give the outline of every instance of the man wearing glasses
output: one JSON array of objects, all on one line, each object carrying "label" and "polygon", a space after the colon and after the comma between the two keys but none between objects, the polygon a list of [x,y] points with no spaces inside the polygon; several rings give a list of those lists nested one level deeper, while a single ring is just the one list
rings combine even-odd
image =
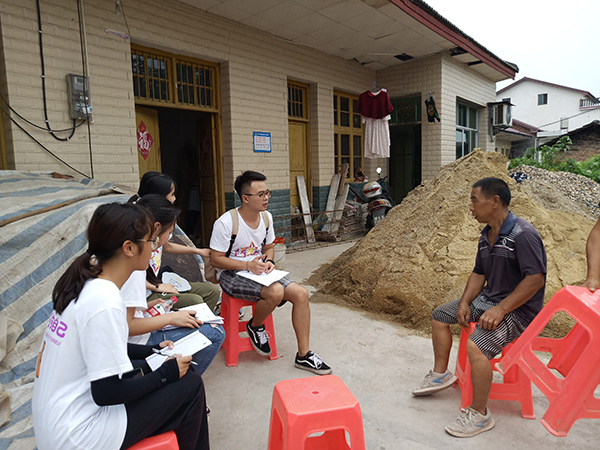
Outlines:
[{"label": "man wearing glasses", "polygon": [[246,325],[253,347],[260,354],[267,357],[271,352],[268,335],[262,322],[278,307],[289,301],[292,305],[292,323],[296,334],[298,349],[295,359],[295,367],[321,375],[329,374],[333,371],[317,354],[310,351],[309,341],[310,327],[310,315],[308,291],[287,276],[266,287],[259,283],[239,275],[238,272],[246,270],[258,275],[271,272],[275,268],[273,243],[275,238],[272,215],[266,211],[271,194],[266,185],[266,178],[263,174],[252,171],[246,171],[236,178],[235,189],[239,196],[242,204],[234,213],[238,215],[238,229],[235,239],[232,239],[233,224],[231,211],[224,214],[214,223],[210,244],[211,252],[211,263],[217,270],[217,278],[224,292],[233,297],[256,303],[254,316]]}]

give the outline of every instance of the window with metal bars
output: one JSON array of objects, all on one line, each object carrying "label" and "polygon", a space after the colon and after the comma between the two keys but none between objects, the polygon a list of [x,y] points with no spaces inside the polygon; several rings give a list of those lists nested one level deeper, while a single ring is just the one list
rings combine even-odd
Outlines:
[{"label": "window with metal bars", "polygon": [[288,117],[295,119],[308,119],[308,112],[306,107],[307,103],[307,87],[290,83],[288,81]]},{"label": "window with metal bars", "polygon": [[218,110],[216,90],[217,86],[217,66],[210,63],[192,59],[183,59],[179,56],[140,47],[132,46],[131,54],[134,95],[138,103],[154,104],[159,103],[164,106],[181,107],[203,110]]}]

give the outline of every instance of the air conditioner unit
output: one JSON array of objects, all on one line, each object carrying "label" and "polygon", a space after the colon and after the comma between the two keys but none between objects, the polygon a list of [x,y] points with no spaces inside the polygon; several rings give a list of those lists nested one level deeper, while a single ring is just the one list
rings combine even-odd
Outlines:
[{"label": "air conditioner unit", "polygon": [[492,106],[493,110],[492,119],[494,127],[503,127],[507,128],[511,126],[512,122],[511,105],[507,103],[499,103]]}]

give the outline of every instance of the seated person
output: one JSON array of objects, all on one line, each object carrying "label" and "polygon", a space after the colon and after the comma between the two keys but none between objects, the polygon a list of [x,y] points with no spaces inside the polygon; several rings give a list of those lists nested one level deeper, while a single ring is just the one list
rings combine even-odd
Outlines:
[{"label": "seated person", "polygon": [[[190,369],[191,356],[176,357],[166,361],[153,372],[147,370],[143,377],[131,362],[152,355],[153,347],[127,344],[128,331],[125,306],[119,292],[120,288],[134,270],[144,271],[148,264],[154,231],[153,222],[147,210],[137,205],[112,203],[97,207],[88,226],[88,250],[74,261],[58,281],[52,293],[53,310],[38,357],[32,404],[33,423],[38,449],[45,450],[105,449],[110,450],[127,449],[144,438],[174,430],[181,450],[209,449],[209,439],[204,386],[200,375]],[[155,345],[154,350],[172,344],[168,341]]]},{"label": "seated person", "polygon": [[[296,334],[298,349],[295,359],[295,367],[321,375],[332,373],[331,369],[317,354],[310,351],[309,341],[310,327],[310,312],[308,291],[288,277],[284,277],[267,287],[259,283],[238,275],[238,271],[246,270],[258,275],[271,272],[275,267],[273,259],[275,234],[273,228],[273,220],[270,213],[266,212],[271,192],[267,190],[266,177],[258,172],[247,171],[236,178],[235,188],[243,205],[236,209],[239,220],[239,229],[234,242],[232,242],[232,218],[229,211],[224,214],[214,223],[210,244],[211,250],[211,263],[217,270],[217,277],[223,291],[232,297],[256,303],[254,317],[248,322],[246,327],[254,349],[263,356],[269,355],[271,350],[263,322],[283,300],[292,302],[292,323]],[[267,215],[269,224],[265,224],[263,213]]]},{"label": "seated person", "polygon": [[496,178],[484,178],[473,184],[470,211],[478,222],[487,224],[480,235],[475,265],[461,298],[436,308],[432,314],[432,335],[434,351],[434,369],[427,374],[418,388],[413,391],[414,396],[423,396],[438,392],[452,386],[457,378],[447,369],[452,342],[450,324],[459,324],[463,327],[468,327],[470,322],[479,322],[467,343],[467,351],[471,366],[473,397],[471,405],[465,409],[456,421],[445,428],[449,434],[459,437],[470,437],[493,428],[495,423],[487,405],[493,374],[490,360],[500,353],[505,346],[521,335],[543,306],[547,265],[546,254],[542,240],[535,228],[529,223],[513,214],[509,209],[511,194],[509,187],[503,180]]},{"label": "seated person", "polygon": [[593,292],[600,288],[600,218],[592,229],[588,237],[586,245],[587,267],[587,276],[583,286],[588,287],[589,290]]},{"label": "seated person", "polygon": [[[202,375],[206,370],[220,349],[225,337],[225,331],[221,324],[204,324],[193,316],[193,312],[185,311],[177,311],[153,317],[145,317],[144,312],[163,299],[154,299],[147,303],[147,288],[155,286],[147,281],[148,272],[154,275],[153,269],[158,265],[156,255],[172,233],[179,211],[165,198],[156,194],[148,194],[138,201],[137,205],[147,208],[154,218],[154,229],[157,234],[156,241],[153,245],[149,271],[134,271],[121,289],[121,294],[127,309],[127,317],[129,328],[129,342],[139,344],[154,345],[164,340],[177,341],[198,329],[203,334],[213,343],[192,356],[196,365],[193,370]],[[203,303],[203,298],[193,293],[182,293],[179,298],[188,298],[188,305]],[[198,283],[213,287],[219,287],[206,283]],[[162,330],[169,325],[176,328]],[[213,309],[216,304],[213,303],[208,306]],[[174,307],[180,306],[179,300]],[[167,300],[170,296],[161,298]]]}]

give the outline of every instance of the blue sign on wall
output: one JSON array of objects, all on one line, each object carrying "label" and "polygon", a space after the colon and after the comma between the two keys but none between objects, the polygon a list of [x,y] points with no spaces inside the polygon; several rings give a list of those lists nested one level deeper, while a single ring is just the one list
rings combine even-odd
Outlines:
[{"label": "blue sign on wall", "polygon": [[263,132],[253,132],[254,148],[254,152],[272,152],[271,143],[271,133]]}]

